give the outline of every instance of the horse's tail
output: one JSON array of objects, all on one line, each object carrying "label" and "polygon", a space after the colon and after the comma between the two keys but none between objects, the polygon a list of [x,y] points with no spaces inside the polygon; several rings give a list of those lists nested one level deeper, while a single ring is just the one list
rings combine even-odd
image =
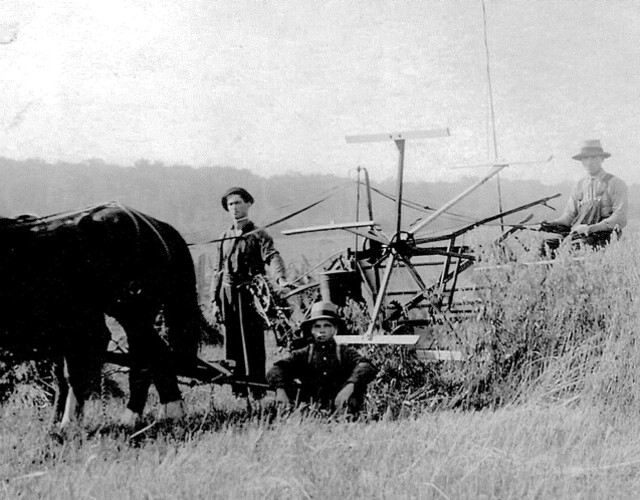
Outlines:
[{"label": "horse's tail", "polygon": [[205,317],[198,301],[196,278],[193,259],[186,243],[177,230],[165,223],[160,223],[156,228],[158,233],[162,235],[163,245],[166,250],[168,272],[166,278],[163,313],[166,326],[167,339],[178,364],[182,366],[193,366],[200,346],[204,338],[217,340],[221,343],[221,336],[217,330]]}]

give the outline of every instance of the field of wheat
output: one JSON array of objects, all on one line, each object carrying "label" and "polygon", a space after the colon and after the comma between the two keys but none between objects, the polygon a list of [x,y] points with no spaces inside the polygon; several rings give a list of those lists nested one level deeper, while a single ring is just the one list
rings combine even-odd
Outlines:
[{"label": "field of wheat", "polygon": [[142,429],[134,435],[116,425],[123,398],[103,398],[90,401],[83,424],[62,436],[48,430],[49,406],[22,386],[0,409],[0,497],[17,498],[634,498],[640,485],[640,345],[635,339],[640,326],[640,258],[637,251],[638,234],[629,234],[602,252],[561,252],[552,265],[540,264],[536,252],[522,248],[507,260],[488,249],[473,275],[483,305],[468,322],[447,325],[461,345],[466,361],[413,369],[408,355],[394,353],[373,359],[382,366],[380,376],[372,385],[367,411],[358,421],[300,412],[281,413],[267,400],[259,407],[234,398],[227,387],[184,387],[190,416],[182,422],[163,427],[153,423],[158,404],[152,400]]}]

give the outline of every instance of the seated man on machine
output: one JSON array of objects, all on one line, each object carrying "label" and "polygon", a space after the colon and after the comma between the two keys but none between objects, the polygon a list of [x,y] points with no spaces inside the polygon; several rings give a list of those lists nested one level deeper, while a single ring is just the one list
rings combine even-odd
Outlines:
[{"label": "seated man on machine", "polygon": [[[549,222],[543,221],[540,225],[540,231],[556,233],[564,237],[571,236],[572,240],[579,240],[592,247],[599,248],[610,242],[613,235],[619,238],[622,228],[626,225],[628,206],[628,189],[624,181],[605,171],[602,166],[603,161],[612,155],[603,150],[599,140],[587,140],[578,155],[573,156],[574,160],[581,161],[586,171],[587,175],[576,184],[570,196],[563,214],[560,218]],[[552,252],[559,247],[560,240],[545,240],[546,245]]]}]

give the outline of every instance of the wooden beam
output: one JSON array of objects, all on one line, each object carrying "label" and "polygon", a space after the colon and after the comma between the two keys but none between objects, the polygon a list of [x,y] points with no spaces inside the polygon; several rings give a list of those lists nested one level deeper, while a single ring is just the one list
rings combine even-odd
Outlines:
[{"label": "wooden beam", "polygon": [[306,284],[296,288],[289,292],[284,295],[284,298],[287,299],[300,293],[311,288],[320,286],[319,285],[319,283],[315,282],[317,283],[312,283]]},{"label": "wooden beam", "polygon": [[477,182],[462,193],[448,202],[442,207],[434,212],[431,216],[423,220],[415,226],[408,232],[411,234],[415,234],[424,227],[447,211],[451,207],[463,199],[507,166],[508,165],[499,165],[494,167],[490,173],[484,176],[481,180]]},{"label": "wooden beam", "polygon": [[419,131],[395,132],[375,134],[346,136],[346,143],[352,143],[378,142],[387,141],[394,141],[427,138],[433,138],[450,136],[449,128],[437,129]]},{"label": "wooden beam", "polygon": [[365,335],[368,338],[372,338],[374,334],[375,324],[383,304],[385,296],[392,272],[392,268],[396,262],[397,255],[393,253],[387,256],[387,262],[381,283],[380,284],[375,301],[373,310],[371,314],[371,321]]},{"label": "wooden beam", "polygon": [[317,232],[332,230],[338,230],[354,228],[369,227],[373,227],[376,223],[373,221],[364,221],[360,222],[342,223],[315,226],[297,229],[285,230],[280,233],[286,235],[300,234],[304,233]]},{"label": "wooden beam", "polygon": [[338,335],[334,337],[337,344],[365,344],[388,345],[416,345],[419,339],[419,335],[374,335],[370,336],[366,335]]},{"label": "wooden beam", "polygon": [[347,232],[364,237],[364,238],[369,239],[375,241],[384,245],[388,245],[390,243],[387,237],[381,231],[377,231],[377,233],[374,233],[371,228],[369,231],[364,231],[352,228],[345,228],[344,230]]}]

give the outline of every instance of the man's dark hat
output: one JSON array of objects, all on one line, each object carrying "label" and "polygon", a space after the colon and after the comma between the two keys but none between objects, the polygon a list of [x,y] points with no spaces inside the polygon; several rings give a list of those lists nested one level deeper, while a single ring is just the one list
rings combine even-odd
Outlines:
[{"label": "man's dark hat", "polygon": [[254,202],[254,198],[252,196],[248,191],[241,187],[232,187],[225,192],[221,199],[222,205],[225,211],[228,211],[227,203],[227,199],[230,195],[234,194],[238,195],[242,197],[244,201],[252,204]]},{"label": "man's dark hat", "polygon": [[611,156],[611,154],[603,150],[600,140],[586,140],[582,148],[580,153],[572,157],[572,159],[577,160],[581,160],[584,158],[597,156],[600,157],[607,158]]},{"label": "man's dark hat", "polygon": [[338,309],[336,305],[330,302],[324,301],[320,301],[313,304],[311,310],[310,317],[300,323],[300,327],[305,328],[310,327],[316,320],[325,319],[332,321],[334,324],[339,325],[342,321],[338,313]]}]

